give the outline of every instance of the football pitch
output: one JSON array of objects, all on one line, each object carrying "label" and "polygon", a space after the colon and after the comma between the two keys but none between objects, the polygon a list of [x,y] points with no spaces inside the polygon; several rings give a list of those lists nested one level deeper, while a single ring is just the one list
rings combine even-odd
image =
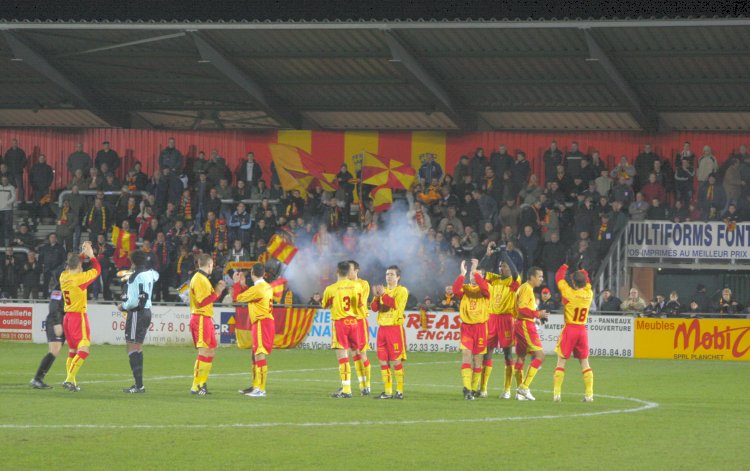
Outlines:
[{"label": "football pitch", "polygon": [[[28,386],[47,345],[0,343],[4,368],[0,372],[0,455],[3,469],[239,469],[500,469],[747,469],[750,464],[750,365],[739,362],[700,362],[593,358],[596,401],[581,403],[583,385],[578,362],[568,362],[562,403],[553,403],[551,392],[554,357],[548,357],[532,386],[536,402],[501,400],[502,364],[496,358],[489,398],[465,402],[461,393],[459,354],[411,353],[406,364],[405,400],[378,400],[358,396],[355,376],[353,399],[333,399],[328,396],[340,386],[333,351],[276,350],[269,358],[268,398],[248,398],[236,392],[249,385],[250,352],[229,348],[218,349],[208,386],[212,394],[203,398],[189,395],[195,352],[187,347],[145,347],[145,394],[127,395],[120,391],[133,383],[124,346],[92,346],[92,354],[79,374],[79,394],[63,390],[65,354],[59,356],[46,380],[53,390],[33,390]],[[373,394],[382,392],[379,369],[373,361]]]}]

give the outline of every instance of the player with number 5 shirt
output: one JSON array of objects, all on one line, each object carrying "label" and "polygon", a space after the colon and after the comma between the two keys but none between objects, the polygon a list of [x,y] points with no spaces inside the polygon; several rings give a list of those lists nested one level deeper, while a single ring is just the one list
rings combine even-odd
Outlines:
[{"label": "player with number 5 shirt", "polygon": [[565,363],[572,353],[581,363],[585,389],[584,402],[593,402],[593,373],[588,361],[589,354],[588,335],[586,328],[589,310],[593,297],[593,292],[587,270],[579,270],[569,274],[568,264],[563,264],[556,273],[556,283],[561,294],[564,307],[565,324],[559,338],[556,350],[558,360],[553,379],[553,400],[557,402],[561,401],[561,390],[565,372]]}]

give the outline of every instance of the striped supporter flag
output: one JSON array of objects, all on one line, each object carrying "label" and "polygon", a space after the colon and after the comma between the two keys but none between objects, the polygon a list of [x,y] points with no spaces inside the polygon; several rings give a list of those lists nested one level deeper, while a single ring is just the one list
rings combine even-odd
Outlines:
[{"label": "striped supporter flag", "polygon": [[270,240],[267,246],[266,251],[273,257],[287,265],[289,264],[297,253],[298,249],[293,245],[287,242],[279,235],[274,235]]}]

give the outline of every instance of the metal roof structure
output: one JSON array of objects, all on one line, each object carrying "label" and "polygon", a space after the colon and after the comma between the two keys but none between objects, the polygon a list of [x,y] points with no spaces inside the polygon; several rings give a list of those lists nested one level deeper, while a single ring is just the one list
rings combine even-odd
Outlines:
[{"label": "metal roof structure", "polygon": [[170,22],[0,21],[0,126],[64,126],[199,129],[322,129],[545,130],[706,130],[729,131],[750,130],[750,19],[734,18],[666,19],[606,20],[462,20],[450,21]]}]

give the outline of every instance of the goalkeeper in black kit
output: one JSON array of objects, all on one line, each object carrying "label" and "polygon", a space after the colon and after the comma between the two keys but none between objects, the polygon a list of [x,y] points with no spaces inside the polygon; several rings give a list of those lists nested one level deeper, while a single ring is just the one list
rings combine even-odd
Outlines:
[{"label": "goalkeeper in black kit", "polygon": [[50,295],[49,312],[45,322],[45,328],[48,341],[48,352],[43,358],[34,377],[31,381],[30,385],[35,389],[51,389],[52,387],[45,383],[44,379],[51,368],[65,341],[65,337],[63,331],[64,306],[62,293],[59,288],[59,270],[52,278],[56,281],[56,285]]}]

